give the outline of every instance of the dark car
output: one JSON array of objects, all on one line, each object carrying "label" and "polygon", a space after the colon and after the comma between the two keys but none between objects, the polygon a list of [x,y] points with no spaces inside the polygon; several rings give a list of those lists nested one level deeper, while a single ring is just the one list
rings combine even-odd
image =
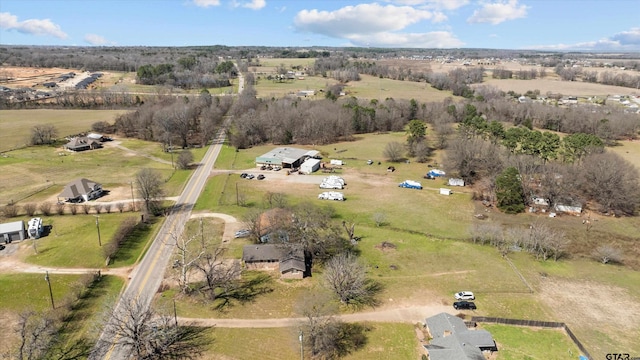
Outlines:
[{"label": "dark car", "polygon": [[474,302],[466,301],[459,301],[453,303],[453,307],[457,310],[462,310],[466,309],[475,310],[476,308],[476,306]]},{"label": "dark car", "polygon": [[247,173],[243,173],[239,176],[242,178],[245,178],[249,175]]},{"label": "dark car", "polygon": [[259,174],[257,177],[258,180],[262,180],[266,177],[262,174]]}]

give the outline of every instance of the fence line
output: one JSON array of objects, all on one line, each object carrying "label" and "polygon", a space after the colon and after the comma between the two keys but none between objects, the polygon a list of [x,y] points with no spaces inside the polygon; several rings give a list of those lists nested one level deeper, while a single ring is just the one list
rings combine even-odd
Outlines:
[{"label": "fence line", "polygon": [[554,322],[533,320],[513,319],[493,317],[485,317],[480,316],[476,317],[472,317],[470,322],[480,322],[502,324],[522,326],[529,326],[549,328],[562,328],[587,359],[591,360],[593,359],[584,346],[566,324],[562,322]]}]

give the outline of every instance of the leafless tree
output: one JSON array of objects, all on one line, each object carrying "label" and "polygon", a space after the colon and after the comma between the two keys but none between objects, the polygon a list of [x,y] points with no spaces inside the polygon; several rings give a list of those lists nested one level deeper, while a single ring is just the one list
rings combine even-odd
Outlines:
[{"label": "leafless tree", "polygon": [[94,212],[97,214],[100,214],[102,211],[104,207],[102,204],[97,204],[93,205]]},{"label": "leafless tree", "polygon": [[610,245],[602,245],[595,249],[592,254],[594,258],[601,262],[602,264],[615,263],[622,263],[623,254],[621,250]]},{"label": "leafless tree", "polygon": [[523,242],[519,244],[529,251],[534,254],[536,258],[545,261],[552,257],[556,261],[565,254],[569,242],[564,233],[554,229],[538,221],[531,224],[528,232],[526,236],[521,236],[520,239]]},{"label": "leafless tree", "polygon": [[23,209],[27,215],[31,217],[32,216],[36,213],[37,207],[38,206],[34,203],[27,203],[23,205]]},{"label": "leafless tree", "polygon": [[370,285],[374,285],[367,279],[365,268],[358,260],[355,256],[348,254],[338,254],[330,259],[326,264],[323,275],[325,283],[338,297],[341,303],[349,305],[366,305],[375,303],[374,297],[376,290]]},{"label": "leafless tree", "polygon": [[72,215],[76,215],[78,210],[78,206],[74,204],[71,204],[70,207],[70,211]]},{"label": "leafless tree", "polygon": [[7,218],[17,217],[19,210],[20,209],[18,205],[13,204],[9,204],[1,208],[2,215]]},{"label": "leafless tree", "polygon": [[39,209],[42,214],[46,216],[50,216],[51,215],[51,211],[52,205],[50,202],[43,202],[39,204]]},{"label": "leafless tree", "polygon": [[402,160],[404,156],[405,150],[404,145],[399,142],[393,141],[386,145],[385,150],[384,148],[383,154],[389,161],[394,162],[398,162]]},{"label": "leafless tree", "polygon": [[287,198],[286,194],[277,192],[267,192],[263,197],[265,205],[268,208],[285,208],[287,205]]},{"label": "leafless tree", "polygon": [[85,214],[89,214],[91,210],[91,206],[90,205],[85,203],[86,204],[82,204],[82,209]]},{"label": "leafless tree", "polygon": [[122,213],[123,212],[125,207],[125,203],[123,202],[117,202],[115,205],[118,211],[118,212]]},{"label": "leafless tree", "polygon": [[43,125],[37,125],[32,128],[31,133],[31,137],[29,143],[32,145],[45,145],[50,144],[54,142],[58,132],[56,128],[51,124],[45,124]]},{"label": "leafless tree", "polygon": [[471,238],[474,243],[485,244],[489,243],[494,246],[499,247],[504,244],[505,238],[502,227],[498,224],[486,224],[474,224],[471,231]]},{"label": "leafless tree", "polygon": [[[183,294],[187,294],[191,291],[189,275],[191,270],[195,268],[195,264],[205,255],[206,250],[206,246],[203,241],[203,234],[199,234],[186,238],[183,236],[176,236],[172,234],[172,237],[174,237],[176,250],[176,259],[174,263],[174,267],[178,272],[178,284]],[[199,244],[195,245],[198,241],[199,239]]]},{"label": "leafless tree", "polygon": [[19,336],[20,342],[16,354],[16,358],[20,360],[33,360],[42,359],[50,348],[56,333],[59,324],[51,314],[44,314],[33,311],[25,311],[20,314],[15,330]]},{"label": "leafless tree", "polygon": [[111,203],[105,203],[103,206],[103,208],[106,212],[107,213],[111,213],[112,205]]},{"label": "leafless tree", "polygon": [[372,217],[377,227],[384,225],[387,221],[387,216],[385,212],[379,211],[375,213],[374,213]]},{"label": "leafless tree", "polygon": [[141,360],[162,359],[198,359],[202,352],[204,343],[201,329],[191,326],[178,326],[175,319],[171,316],[160,314],[146,306],[134,298],[122,298],[117,308],[112,308],[105,310],[103,335],[96,345],[94,357],[104,353],[114,344],[127,348],[134,357]]},{"label": "leafless tree", "polygon": [[163,194],[161,175],[157,171],[147,168],[143,168],[136,176],[136,185],[138,193],[141,199],[143,199],[145,206],[145,210],[151,214],[156,215],[160,214],[161,210],[161,206],[160,201]]},{"label": "leafless tree", "polygon": [[356,223],[355,222],[351,222],[349,223],[345,221],[342,221],[342,225],[346,232],[349,240],[353,240],[355,236],[355,227]]},{"label": "leafless tree", "polygon": [[218,296],[227,294],[233,290],[237,285],[241,272],[240,266],[237,262],[230,260],[224,259],[225,248],[216,248],[201,255],[198,261],[192,264],[203,276],[205,280],[204,285],[199,290],[211,301],[216,300]]},{"label": "leafless tree", "polygon": [[66,206],[66,204],[61,202],[57,202],[55,205],[55,211],[57,215],[64,215]]},{"label": "leafless tree", "polygon": [[584,158],[581,168],[581,181],[579,186],[583,190],[585,195],[597,202],[602,212],[611,212],[632,215],[636,213],[640,205],[640,184],[638,171],[633,165],[622,158],[618,155],[610,152],[599,154],[593,154]]},{"label": "leafless tree", "polygon": [[188,169],[192,161],[193,163],[193,155],[191,151],[187,150],[182,150],[184,151],[181,151],[177,159],[176,164],[178,169]]}]

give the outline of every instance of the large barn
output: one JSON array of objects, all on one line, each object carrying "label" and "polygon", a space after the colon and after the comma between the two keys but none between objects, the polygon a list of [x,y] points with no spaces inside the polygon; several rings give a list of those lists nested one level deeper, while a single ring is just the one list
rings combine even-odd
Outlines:
[{"label": "large barn", "polygon": [[260,156],[256,157],[256,165],[259,167],[263,165],[280,166],[283,168],[299,168],[306,159],[312,157],[317,156],[320,152],[313,150],[309,150],[290,147],[278,147]]}]

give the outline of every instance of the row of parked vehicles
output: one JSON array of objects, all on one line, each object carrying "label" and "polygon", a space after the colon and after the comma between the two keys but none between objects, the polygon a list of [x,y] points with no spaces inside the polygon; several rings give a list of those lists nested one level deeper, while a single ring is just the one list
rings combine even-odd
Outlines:
[{"label": "row of parked vehicles", "polygon": [[[324,178],[319,186],[322,189],[337,189],[341,190],[345,187],[346,183],[342,177],[332,175]],[[345,201],[344,193],[340,192],[332,191],[328,191],[322,193],[318,195],[318,199],[325,200]]]},{"label": "row of parked vehicles", "polygon": [[453,307],[457,310],[476,310],[476,304],[472,301],[467,300],[475,300],[475,296],[473,292],[469,291],[462,291],[455,294],[454,296],[457,301],[453,303]]},{"label": "row of parked vehicles", "polygon": [[261,180],[265,179],[265,176],[262,174],[260,174],[256,177],[255,175],[247,173],[242,173],[240,176],[240,177],[248,180],[253,180],[251,179],[257,178],[257,180]]}]

